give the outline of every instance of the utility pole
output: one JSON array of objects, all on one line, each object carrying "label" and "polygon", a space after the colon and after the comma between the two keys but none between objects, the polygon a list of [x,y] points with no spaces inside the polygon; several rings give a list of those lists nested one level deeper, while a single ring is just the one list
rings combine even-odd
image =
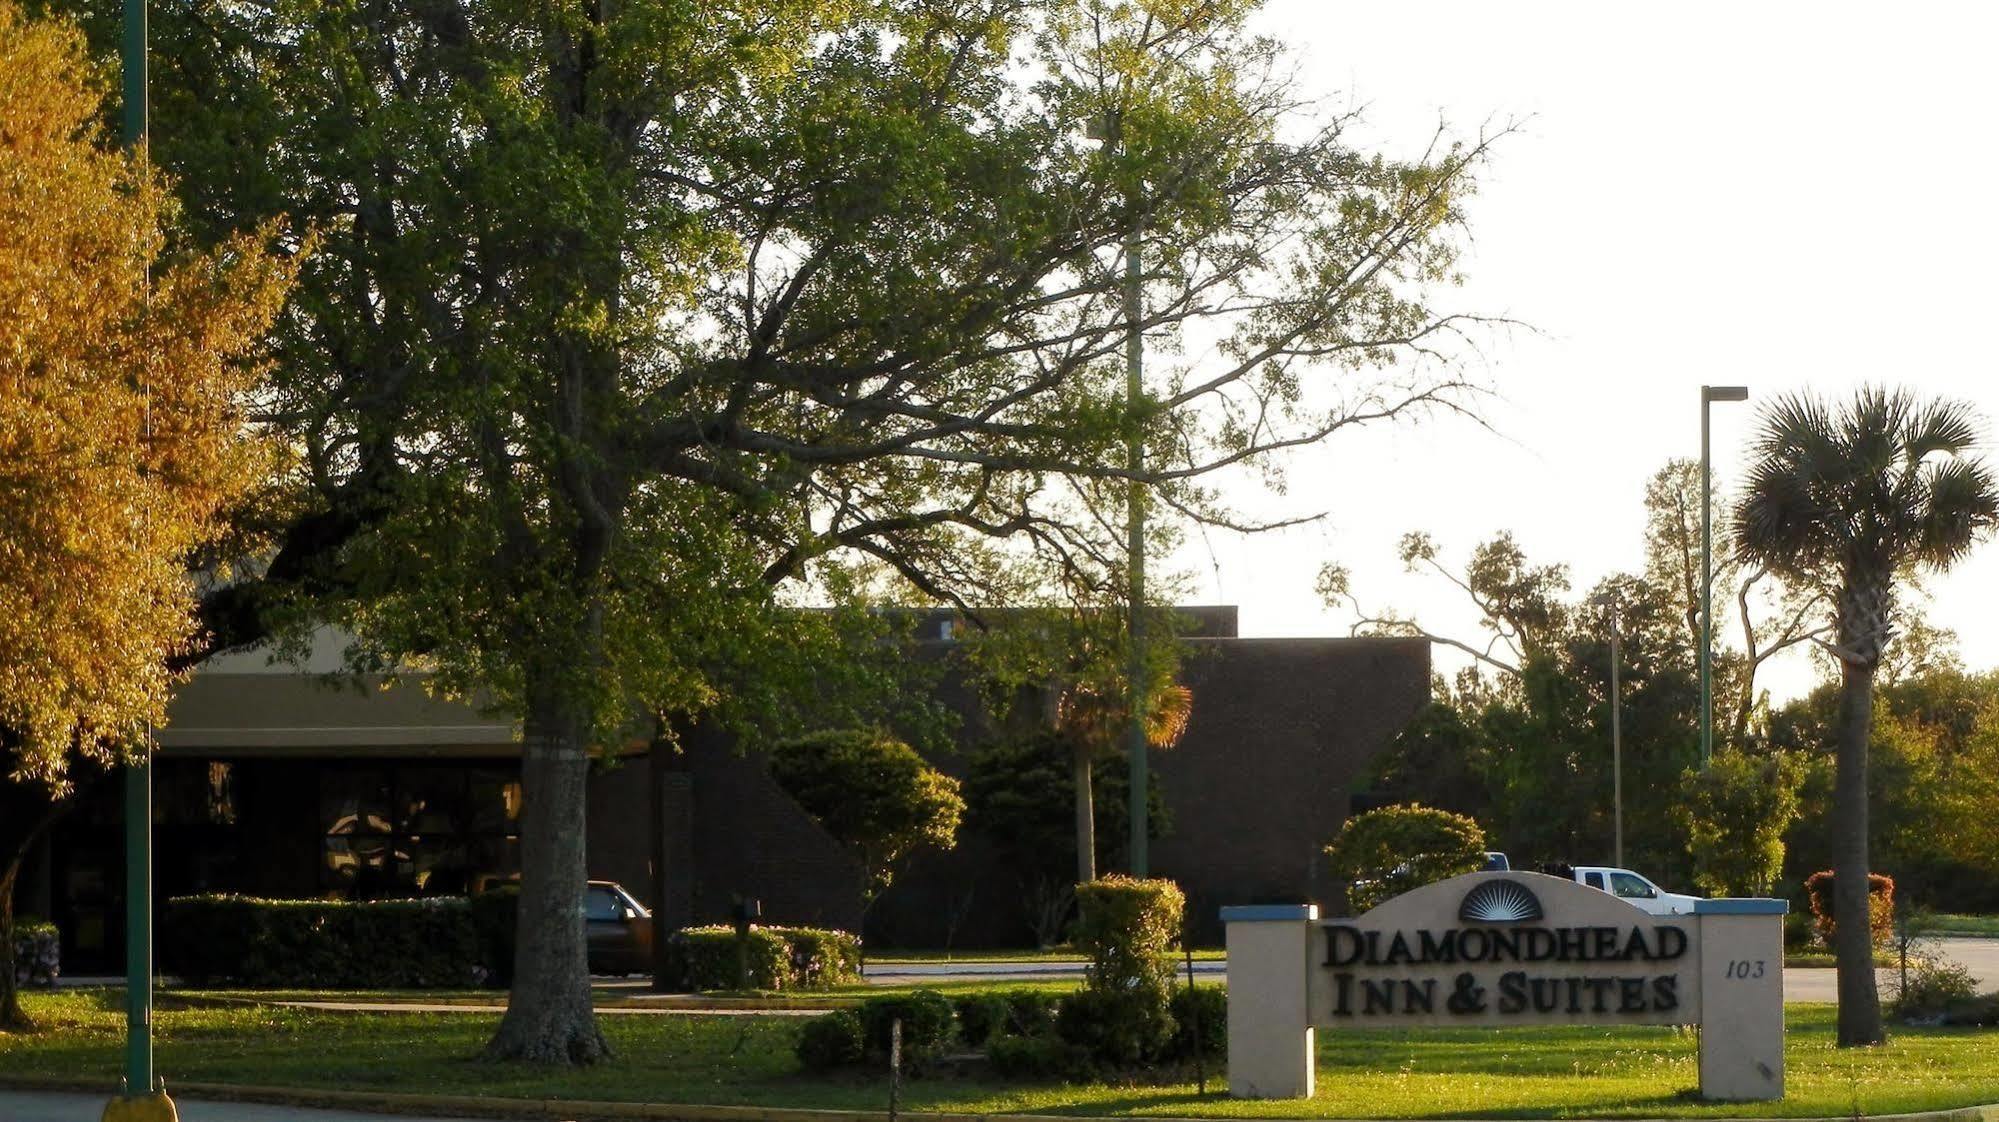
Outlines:
[{"label": "utility pole", "polygon": [[[124,807],[126,838],[126,985],[127,1035],[123,1093],[105,1105],[104,1122],[170,1122],[177,1114],[157,1078],[153,1066],[152,1015],[153,1011],[152,850],[151,726],[138,756],[125,768]],[[148,17],[146,0],[124,0],[121,46],[123,143],[140,152],[142,160],[149,129],[149,88],[147,67]],[[149,405],[144,423],[151,434]]]},{"label": "utility pole", "polygon": [[1145,489],[1137,477],[1143,466],[1143,426],[1137,413],[1143,407],[1143,300],[1141,255],[1142,222],[1135,209],[1124,245],[1124,311],[1126,319],[1127,410],[1132,414],[1127,439],[1127,465],[1133,476],[1127,483],[1128,618],[1129,654],[1127,692],[1131,701],[1127,735],[1129,770],[1131,875],[1142,878],[1149,875],[1148,801],[1149,767],[1145,720],[1147,714],[1145,640]]}]

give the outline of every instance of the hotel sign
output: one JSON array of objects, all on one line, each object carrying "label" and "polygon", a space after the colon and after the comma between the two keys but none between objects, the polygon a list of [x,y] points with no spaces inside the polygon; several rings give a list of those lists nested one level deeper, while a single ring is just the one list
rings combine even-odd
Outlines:
[{"label": "hotel sign", "polygon": [[1326,921],[1319,926],[1311,1020],[1318,1025],[1356,1027],[1420,1024],[1684,1024],[1699,1021],[1698,950],[1694,917],[1653,916],[1599,890],[1544,875],[1474,874],[1404,894],[1355,919]]},{"label": "hotel sign", "polygon": [[1311,1097],[1315,1085],[1317,1032],[1400,1026],[1622,1025],[1700,1025],[1699,1094],[1707,1100],[1769,1100],[1783,1096],[1782,901],[1758,899],[1699,900],[1690,915],[1655,916],[1598,889],[1535,873],[1468,873],[1405,893],[1355,918],[1320,921],[1314,905],[1255,905],[1222,909],[1227,935],[1229,1078],[1232,1096],[1257,1098]]}]

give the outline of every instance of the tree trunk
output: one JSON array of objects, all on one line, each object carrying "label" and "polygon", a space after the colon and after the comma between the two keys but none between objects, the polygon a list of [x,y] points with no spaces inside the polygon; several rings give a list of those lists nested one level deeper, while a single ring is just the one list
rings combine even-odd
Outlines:
[{"label": "tree trunk", "polygon": [[1075,794],[1075,820],[1077,851],[1077,883],[1087,883],[1096,879],[1093,794],[1091,760],[1086,753],[1079,751],[1072,756],[1073,779]]},{"label": "tree trunk", "polygon": [[1874,950],[1869,915],[1868,752],[1873,702],[1874,664],[1843,661],[1833,809],[1835,827],[1834,912],[1838,1002],[1837,1039],[1840,1047],[1876,1045],[1885,1041],[1873,960]]},{"label": "tree trunk", "polygon": [[484,1054],[488,1060],[518,1060],[546,1063],[589,1064],[611,1055],[592,1008],[584,917],[587,870],[584,843],[588,762],[584,719],[550,689],[533,690],[523,747],[522,872],[514,978],[506,1014]]},{"label": "tree trunk", "polygon": [[14,889],[27,847],[25,843],[12,853],[0,873],[0,1031],[28,1031],[36,1027],[19,1006],[15,938]]}]

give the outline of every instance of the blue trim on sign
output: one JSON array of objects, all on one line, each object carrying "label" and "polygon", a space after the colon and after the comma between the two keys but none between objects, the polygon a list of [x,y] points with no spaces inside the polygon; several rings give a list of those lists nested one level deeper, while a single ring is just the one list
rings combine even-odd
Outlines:
[{"label": "blue trim on sign", "polygon": [[1249,905],[1223,907],[1220,911],[1222,923],[1292,921],[1309,921],[1318,919],[1318,905]]},{"label": "blue trim on sign", "polygon": [[1751,898],[1723,898],[1719,899],[1702,899],[1695,901],[1694,915],[1782,915],[1788,913],[1788,902],[1781,899]]}]

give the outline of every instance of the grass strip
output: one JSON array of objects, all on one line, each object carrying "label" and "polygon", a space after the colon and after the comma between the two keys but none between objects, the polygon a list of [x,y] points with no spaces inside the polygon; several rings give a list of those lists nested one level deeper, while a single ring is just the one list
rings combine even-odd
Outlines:
[{"label": "grass strip", "polygon": [[[1697,1044],[1692,1032],[1646,1027],[1321,1032],[1319,1094],[1309,1101],[1251,1102],[1198,1094],[1190,1082],[1115,1082],[1084,1085],[1004,1083],[972,1067],[959,1076],[910,1080],[902,1088],[904,1109],[978,1114],[1020,1112],[1097,1116],[1373,1118],[1513,1118],[1822,1117],[1914,1112],[1999,1102],[1999,1031],[1903,1027],[1880,1049],[1835,1049],[1832,1006],[1789,1006],[1788,1098],[1772,1104],[1705,1104],[1695,1099]],[[800,1018],[607,1017],[602,1025],[619,1056],[587,1070],[488,1064],[475,1059],[498,1020],[491,1014],[342,1013],[234,1004],[162,1009],[157,1016],[157,1064],[169,1081],[579,1100],[878,1110],[887,1102],[885,1072],[818,1077],[801,1074],[791,1052]],[[123,1010],[113,992],[72,991],[24,994],[27,1011],[44,1025],[36,1034],[0,1035],[0,1076],[115,1080],[122,1056]]]}]

